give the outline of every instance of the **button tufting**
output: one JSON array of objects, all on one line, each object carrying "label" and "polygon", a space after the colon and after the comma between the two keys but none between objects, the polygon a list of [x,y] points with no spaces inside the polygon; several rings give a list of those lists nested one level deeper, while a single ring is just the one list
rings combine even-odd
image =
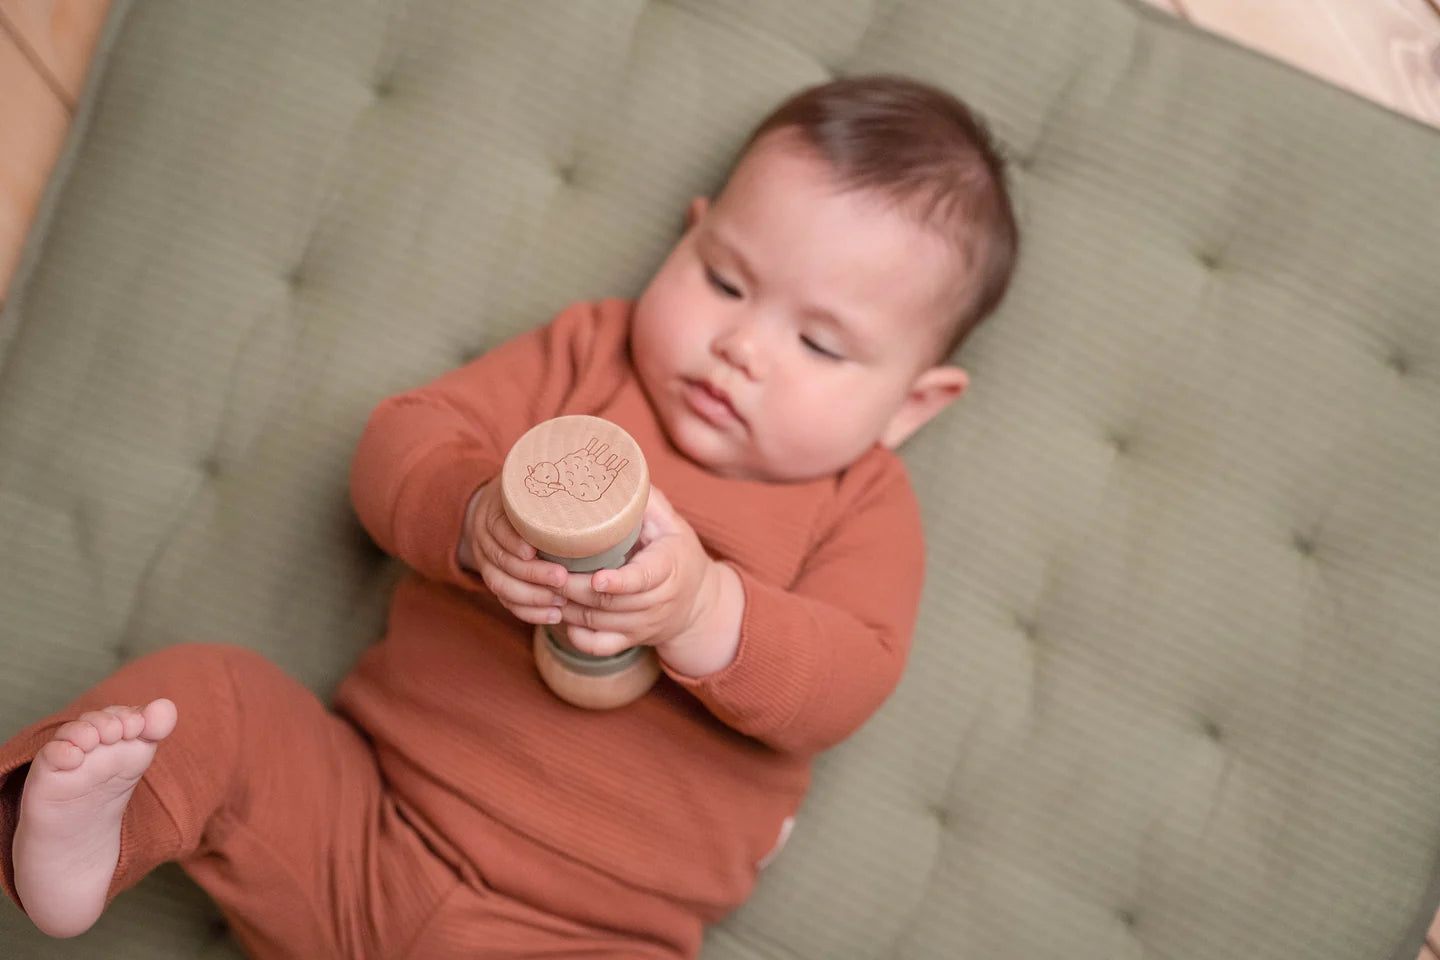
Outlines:
[{"label": "button tufting", "polygon": [[556,175],[566,186],[573,186],[576,180],[579,165],[578,160],[572,160],[559,164],[556,168]]},{"label": "button tufting", "polygon": [[1409,363],[1408,359],[1404,354],[1397,350],[1390,355],[1387,362],[1387,366],[1394,372],[1399,375],[1404,376],[1409,372]]},{"label": "button tufting", "polygon": [[1117,911],[1117,916],[1120,921],[1125,927],[1133,929],[1138,923],[1135,911],[1127,909],[1122,909]]},{"label": "button tufting", "polygon": [[1014,621],[1016,627],[1032,642],[1038,640],[1038,628],[1035,620],[1024,615],[1016,613]]},{"label": "button tufting", "polygon": [[1125,454],[1129,452],[1132,444],[1131,437],[1118,431],[1111,431],[1107,437],[1107,441],[1114,450],[1119,454]]},{"label": "button tufting", "polygon": [[1218,723],[1210,718],[1203,721],[1203,729],[1206,737],[1213,741],[1219,742],[1222,738],[1222,731]]},{"label": "button tufting", "polygon": [[1199,261],[1208,271],[1215,271],[1221,268],[1222,262],[1220,254],[1215,252],[1207,251],[1196,255]]},{"label": "button tufting", "polygon": [[200,468],[203,473],[212,478],[218,477],[221,472],[222,468],[220,460],[218,456],[212,454],[208,456],[201,461]]},{"label": "button tufting", "polygon": [[1300,553],[1307,556],[1312,555],[1315,551],[1315,543],[1314,538],[1306,534],[1297,532],[1292,539],[1293,547]]},{"label": "button tufting", "polygon": [[303,269],[303,264],[297,264],[286,274],[286,282],[291,289],[296,289],[300,287],[305,283],[306,275]]},{"label": "button tufting", "polygon": [[392,96],[394,92],[394,78],[393,74],[388,74],[375,82],[373,86],[373,92],[377,100],[382,99]]}]

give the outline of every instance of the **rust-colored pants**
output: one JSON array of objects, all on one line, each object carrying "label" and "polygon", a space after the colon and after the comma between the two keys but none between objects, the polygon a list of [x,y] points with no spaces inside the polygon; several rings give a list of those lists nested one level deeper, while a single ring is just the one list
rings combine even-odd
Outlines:
[{"label": "rust-colored pants", "polygon": [[61,725],[85,711],[167,697],[178,705],[178,722],[133,793],[122,824],[120,858],[108,896],[113,898],[163,862],[176,861],[217,902],[243,946],[256,958],[363,960],[367,958],[626,958],[676,958],[658,945],[578,924],[466,882],[424,843],[388,795],[367,739],[348,722],[327,710],[311,692],[258,654],[238,647],[188,644],[164,649],[124,666],[58,714],[34,724],[0,747],[0,882],[18,905],[13,879],[12,842],[27,765]]}]

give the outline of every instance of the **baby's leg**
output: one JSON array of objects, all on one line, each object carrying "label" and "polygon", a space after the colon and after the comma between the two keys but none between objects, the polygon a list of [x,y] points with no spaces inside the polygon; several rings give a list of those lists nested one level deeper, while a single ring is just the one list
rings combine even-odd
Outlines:
[{"label": "baby's leg", "polygon": [[[258,654],[236,647],[188,644],[167,648],[126,665],[62,712],[27,729],[0,747],[0,885],[46,929],[27,897],[53,898],[29,856],[57,861],[78,851],[58,852],[52,827],[60,818],[44,805],[57,797],[54,768],[75,758],[55,737],[91,736],[65,724],[114,704],[151,704],[145,717],[146,733],[158,736],[167,717],[152,718],[157,698],[172,700],[178,717],[171,732],[154,746],[131,744],[153,751],[153,759],[133,787],[120,819],[118,849],[95,842],[93,870],[109,880],[97,899],[100,907],[165,861],[177,861],[220,905],[238,938],[257,956],[303,957],[380,955],[410,937],[457,878],[425,848],[384,792],[373,750],[352,726],[327,710],[311,692]],[[54,918],[54,934],[78,933],[91,909]],[[123,743],[99,744],[85,752],[77,772],[102,759]],[[134,757],[119,760],[120,776],[137,773]],[[100,823],[118,814],[113,796]]]}]

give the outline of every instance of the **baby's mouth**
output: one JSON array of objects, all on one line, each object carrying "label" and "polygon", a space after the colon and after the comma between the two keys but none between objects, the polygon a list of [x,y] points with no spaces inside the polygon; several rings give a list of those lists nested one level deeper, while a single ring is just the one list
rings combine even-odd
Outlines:
[{"label": "baby's mouth", "polygon": [[733,420],[744,427],[746,421],[738,412],[727,394],[706,381],[688,379],[684,381],[687,403],[706,420],[717,426],[723,425],[726,420]]}]

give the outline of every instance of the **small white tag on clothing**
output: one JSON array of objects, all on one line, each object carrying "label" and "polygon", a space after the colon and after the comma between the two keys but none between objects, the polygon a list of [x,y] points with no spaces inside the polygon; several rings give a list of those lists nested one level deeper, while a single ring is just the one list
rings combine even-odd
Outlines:
[{"label": "small white tag on clothing", "polygon": [[788,816],[782,824],[776,842],[772,848],[757,864],[757,869],[763,870],[777,857],[788,840],[794,828],[795,820],[794,816]]}]

